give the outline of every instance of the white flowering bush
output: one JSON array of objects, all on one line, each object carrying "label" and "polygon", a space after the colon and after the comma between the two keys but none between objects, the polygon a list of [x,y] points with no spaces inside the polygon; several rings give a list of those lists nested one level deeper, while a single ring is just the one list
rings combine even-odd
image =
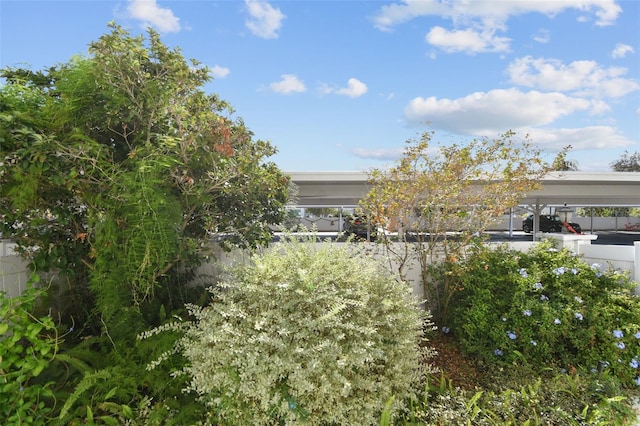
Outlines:
[{"label": "white flowering bush", "polygon": [[185,372],[191,377],[187,390],[196,393],[207,408],[208,422],[239,425],[258,424],[377,424],[386,402],[392,397],[397,401],[406,401],[425,371],[424,363],[429,354],[423,335],[429,321],[405,283],[399,282],[376,262],[348,244],[340,248],[327,243],[317,244],[313,241],[299,242],[290,238],[265,252],[254,256],[250,265],[236,269],[225,283],[211,290],[215,296],[214,302],[203,309],[191,306],[195,321],[188,327],[180,344],[188,363]]}]

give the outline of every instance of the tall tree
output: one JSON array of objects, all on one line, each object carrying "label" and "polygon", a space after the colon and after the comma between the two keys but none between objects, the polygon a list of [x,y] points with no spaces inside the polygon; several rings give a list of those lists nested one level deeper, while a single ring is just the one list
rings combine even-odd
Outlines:
[{"label": "tall tree", "polygon": [[516,206],[526,193],[540,187],[540,180],[551,168],[542,158],[540,151],[532,148],[528,140],[516,141],[514,132],[508,132],[496,139],[475,140],[465,145],[454,145],[431,148],[432,132],[425,132],[419,140],[409,140],[403,155],[394,166],[386,170],[376,169],[370,174],[371,190],[362,201],[362,207],[372,215],[372,221],[397,232],[397,239],[391,234],[383,234],[383,241],[391,262],[397,267],[401,278],[406,279],[407,272],[416,262],[420,269],[424,298],[431,304],[435,317],[439,316],[438,310],[446,309],[447,301],[453,289],[448,288],[446,283],[439,287],[434,284],[432,272],[442,260],[456,260],[474,237],[485,230],[512,207]]},{"label": "tall tree", "polygon": [[135,313],[178,266],[193,266],[209,255],[214,235],[225,235],[225,244],[248,246],[264,245],[270,238],[269,225],[279,223],[284,219],[288,179],[268,158],[277,151],[269,142],[255,140],[241,119],[233,119],[233,110],[226,102],[203,91],[203,85],[210,80],[208,69],[195,61],[186,61],[178,49],[169,49],[152,29],[147,36],[133,36],[116,24],[110,24],[111,30],[90,45],[89,54],[43,73],[6,69],[1,73],[8,83],[0,89],[0,133],[1,139],[0,200],[2,232],[13,238],[39,269],[62,268],[77,286],[90,288],[103,321],[111,326],[127,321],[124,309]]},{"label": "tall tree", "polygon": [[567,147],[566,149],[557,154],[552,163],[551,167],[553,171],[579,171],[578,165],[576,161],[567,159],[566,157],[567,151],[571,147]]},{"label": "tall tree", "polygon": [[611,164],[612,170],[616,172],[640,172],[640,152],[636,151],[637,152],[631,153],[625,151],[620,158]]}]

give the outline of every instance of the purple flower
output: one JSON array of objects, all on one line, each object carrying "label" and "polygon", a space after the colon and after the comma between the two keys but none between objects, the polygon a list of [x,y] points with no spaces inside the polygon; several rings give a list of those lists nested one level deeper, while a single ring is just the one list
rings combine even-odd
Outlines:
[{"label": "purple flower", "polygon": [[539,282],[538,282],[533,285],[534,290],[535,289],[538,290],[542,290],[544,289],[543,285]]},{"label": "purple flower", "polygon": [[519,271],[519,274],[523,277],[525,278],[528,277],[528,274],[525,268],[521,268]]},{"label": "purple flower", "polygon": [[558,318],[557,317],[554,321],[554,324],[558,325],[561,324],[561,320]]},{"label": "purple flower", "polygon": [[583,320],[583,315],[581,313],[577,312],[575,313],[574,314],[575,318],[581,321]]},{"label": "purple flower", "polygon": [[629,364],[631,368],[637,369],[640,365],[640,364],[636,358],[633,358]]},{"label": "purple flower", "polygon": [[537,342],[534,340],[530,340],[531,345],[536,346],[537,346]]},{"label": "purple flower", "polygon": [[564,267],[560,267],[556,268],[552,271],[556,276],[563,275],[565,272],[566,271]]},{"label": "purple flower", "polygon": [[591,266],[592,269],[600,269],[601,267],[601,265],[597,263],[593,263]]},{"label": "purple flower", "polygon": [[625,346],[624,342],[617,342],[616,345],[617,348],[621,349],[625,349],[626,346]]},{"label": "purple flower", "polygon": [[574,299],[577,303],[581,304],[583,303],[583,299],[578,296],[575,296]]},{"label": "purple flower", "polygon": [[526,316],[531,316],[532,314],[531,310],[527,309],[523,311],[523,315]]},{"label": "purple flower", "polygon": [[578,274],[578,270],[576,268],[572,268],[571,271],[573,275],[577,275]]},{"label": "purple flower", "polygon": [[502,356],[503,355],[503,351],[499,349],[495,349],[494,351],[494,355],[498,356]]},{"label": "purple flower", "polygon": [[636,332],[634,335],[634,336],[636,339],[640,339],[640,332]]},{"label": "purple flower", "polygon": [[620,330],[616,330],[618,329],[612,331],[613,335],[616,338],[622,338],[624,337],[624,333]]},{"label": "purple flower", "polygon": [[636,376],[635,382],[639,387],[640,385],[640,376],[638,376],[637,378]]},{"label": "purple flower", "polygon": [[515,340],[517,337],[516,333],[515,333],[511,331],[507,331],[507,333],[508,337],[512,340]]},{"label": "purple flower", "polygon": [[446,326],[443,326],[442,328],[442,332],[446,334],[448,334],[450,332],[450,328]]},{"label": "purple flower", "polygon": [[543,301],[548,301],[549,299],[546,295],[543,294],[540,296],[540,300]]}]

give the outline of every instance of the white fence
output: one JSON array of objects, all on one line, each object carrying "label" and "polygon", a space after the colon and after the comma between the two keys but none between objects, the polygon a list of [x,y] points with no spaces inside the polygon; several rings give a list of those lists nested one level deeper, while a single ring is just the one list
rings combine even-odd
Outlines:
[{"label": "white fence", "polygon": [[[633,281],[640,282],[640,241],[635,241],[633,246],[594,245],[590,242],[598,237],[596,235],[552,234],[539,234],[540,238],[552,238],[558,240],[560,247],[566,247],[582,257],[589,263],[599,263],[605,268],[609,267],[628,272]],[[28,265],[13,251],[14,243],[8,240],[0,240],[0,291],[4,292],[11,297],[17,296],[25,289],[28,278]],[[234,253],[218,253],[218,261],[207,263],[201,266],[198,273],[202,282],[211,282],[211,277],[219,277],[222,270],[220,265],[236,262],[243,262],[245,254],[239,251]],[[413,287],[417,294],[422,294],[419,285],[419,271],[413,267],[413,271],[409,271],[408,279],[413,281]],[[526,251],[535,243],[531,242],[511,242],[510,245],[515,249]],[[640,295],[640,283],[635,291]]]},{"label": "white fence", "polygon": [[10,297],[14,297],[19,295],[26,288],[27,282],[29,276],[27,263],[18,256],[14,251],[15,244],[9,240],[2,239],[0,242],[0,291],[4,292]]},{"label": "white fence", "polygon": [[[613,231],[640,230],[640,217],[583,217],[574,215],[569,221],[578,223],[584,232],[603,231]],[[322,217],[306,216],[299,219],[299,223],[309,229],[314,227],[321,232],[338,232],[343,229],[344,222],[344,218],[339,216],[330,216]],[[522,226],[523,218],[517,215],[513,215],[510,222],[509,216],[505,215],[500,221],[490,226],[487,230],[494,231],[506,231],[510,229],[515,230],[522,230]]]}]

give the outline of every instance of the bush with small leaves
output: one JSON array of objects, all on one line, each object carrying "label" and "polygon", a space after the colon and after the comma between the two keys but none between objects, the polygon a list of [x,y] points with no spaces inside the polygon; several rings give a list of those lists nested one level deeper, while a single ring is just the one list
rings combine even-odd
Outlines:
[{"label": "bush with small leaves", "polygon": [[307,241],[298,241],[291,238],[252,258],[252,263],[234,271],[230,279],[212,291],[217,299],[205,309],[191,307],[196,320],[188,327],[181,342],[181,349],[188,362],[185,372],[191,378],[187,390],[195,392],[208,409],[208,421],[226,424],[377,424],[388,400],[404,401],[418,388],[428,367],[426,361],[431,354],[424,336],[425,328],[430,326],[429,316],[419,305],[407,284],[398,281],[378,263],[350,244],[339,247],[328,243],[315,243],[315,236]]},{"label": "bush with small leaves", "polygon": [[615,271],[607,270],[600,265],[586,263],[567,249],[559,250],[549,242],[538,245],[526,254],[504,248],[493,249],[478,248],[462,263],[453,265],[450,272],[459,277],[459,290],[455,296],[448,326],[456,333],[465,351],[488,361],[523,362],[541,369],[553,367],[571,372],[577,370],[600,372],[607,371],[628,386],[640,386],[640,297],[634,295],[628,277]]},{"label": "bush with small leaves", "polygon": [[55,326],[51,317],[47,316],[39,318],[32,315],[35,304],[42,291],[32,286],[39,281],[38,275],[32,275],[28,288],[19,296],[12,299],[0,291],[0,424],[14,424],[43,425],[48,423],[47,416],[51,410],[49,403],[53,400],[52,383],[37,383],[36,379],[55,357],[58,345],[58,339]]}]

